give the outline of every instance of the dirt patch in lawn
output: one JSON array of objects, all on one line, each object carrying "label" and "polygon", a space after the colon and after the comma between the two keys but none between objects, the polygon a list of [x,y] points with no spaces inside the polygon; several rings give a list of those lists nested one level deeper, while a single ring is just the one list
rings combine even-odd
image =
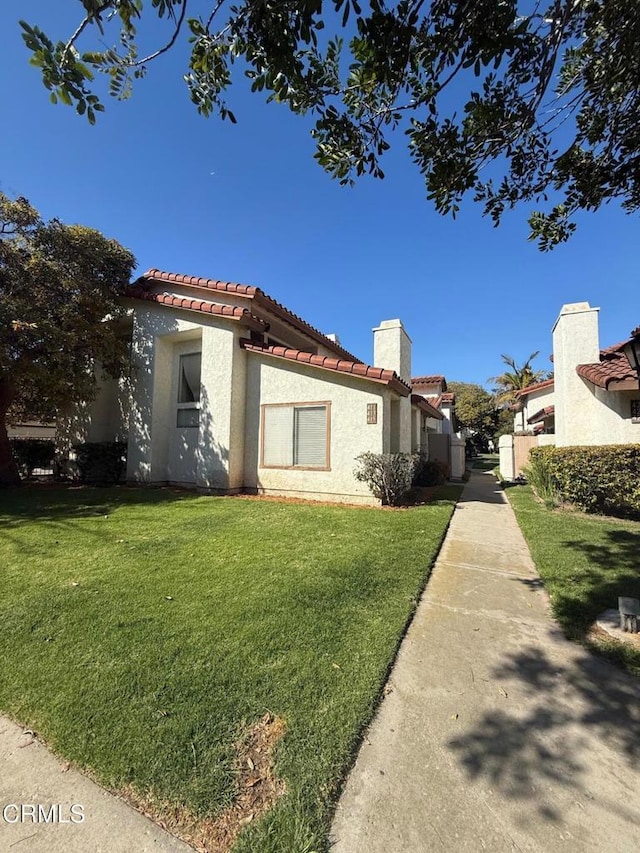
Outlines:
[{"label": "dirt patch in lawn", "polygon": [[151,796],[142,796],[130,787],[120,793],[130,803],[165,829],[194,847],[200,853],[227,853],[234,845],[242,829],[269,810],[286,790],[284,782],[276,778],[273,771],[273,758],[275,747],[285,732],[285,724],[281,718],[267,713],[251,726],[243,730],[235,746],[236,758],[234,766],[236,774],[236,793],[230,806],[213,819],[200,819],[184,808],[158,804]]}]

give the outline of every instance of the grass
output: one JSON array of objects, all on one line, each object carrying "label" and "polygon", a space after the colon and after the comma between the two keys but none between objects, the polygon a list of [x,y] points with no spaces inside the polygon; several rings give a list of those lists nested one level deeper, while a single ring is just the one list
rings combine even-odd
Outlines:
[{"label": "grass", "polygon": [[446,486],[431,505],[395,511],[197,496],[168,490],[27,488],[0,493],[0,709],[39,733],[60,754],[91,773],[112,790],[131,790],[169,808],[177,806],[206,819],[220,814],[234,799],[234,745],[242,733],[268,711],[285,721],[286,732],[277,749],[275,772],[286,783],[286,793],[266,816],[245,828],[235,849],[245,851],[306,853],[326,849],[328,827],[338,790],[377,702],[389,668],[444,535],[459,489]]},{"label": "grass", "polygon": [[[535,498],[530,486],[510,486],[507,492],[539,573],[549,593],[555,615],[568,637],[582,641],[598,615],[608,608],[616,608],[618,595],[640,597],[640,523],[547,508]],[[612,642],[600,644],[602,651],[616,659],[634,673],[640,674],[640,650]]]},{"label": "grass", "polygon": [[478,469],[484,471],[491,471],[495,469],[499,461],[499,456],[496,454],[490,454],[482,454],[472,459],[471,461],[473,469]]}]

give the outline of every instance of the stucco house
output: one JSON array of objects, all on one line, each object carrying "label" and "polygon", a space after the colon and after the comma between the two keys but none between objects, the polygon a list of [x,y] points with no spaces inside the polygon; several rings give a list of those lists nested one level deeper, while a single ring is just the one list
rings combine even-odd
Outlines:
[{"label": "stucco house", "polygon": [[[386,320],[373,330],[373,365],[367,365],[343,348],[335,335],[325,335],[256,287],[151,270],[134,283],[127,296],[130,318],[132,377],[130,385],[104,380],[96,400],[73,427],[86,441],[126,440],[128,444],[127,479],[132,482],[188,486],[219,494],[246,492],[376,504],[366,485],[354,479],[355,458],[366,450],[379,453],[420,451],[428,455],[431,437],[446,434],[454,477],[464,471],[464,443],[448,432],[453,401],[411,380],[411,341],[400,320]],[[458,444],[462,443],[462,471]]]},{"label": "stucco house", "polygon": [[[591,307],[587,301],[563,305],[552,332],[553,348],[554,378],[528,387],[518,395],[521,406],[515,415],[514,431],[528,431],[533,434],[542,433],[538,438],[523,436],[503,436],[500,441],[501,460],[500,465],[503,476],[509,480],[518,475],[528,455],[529,447],[541,443],[562,446],[587,446],[636,443],[640,442],[640,327],[635,328],[626,339],[604,349],[600,348],[598,316],[600,309]],[[519,441],[527,446],[524,453],[518,454],[517,445]]]},{"label": "stucco house", "polygon": [[516,394],[516,401],[514,407],[514,433],[532,432],[536,433],[555,433],[554,378],[543,381],[531,384]]}]

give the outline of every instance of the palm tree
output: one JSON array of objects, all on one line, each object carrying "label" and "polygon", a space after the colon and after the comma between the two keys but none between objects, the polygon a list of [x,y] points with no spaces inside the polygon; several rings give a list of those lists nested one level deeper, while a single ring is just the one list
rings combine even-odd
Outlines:
[{"label": "palm tree", "polygon": [[502,354],[500,359],[511,369],[495,377],[490,377],[488,381],[495,384],[493,391],[496,396],[496,403],[501,407],[508,407],[516,401],[517,392],[545,378],[547,374],[542,370],[533,370],[532,362],[539,354],[539,350],[530,355],[520,367],[511,356]]}]

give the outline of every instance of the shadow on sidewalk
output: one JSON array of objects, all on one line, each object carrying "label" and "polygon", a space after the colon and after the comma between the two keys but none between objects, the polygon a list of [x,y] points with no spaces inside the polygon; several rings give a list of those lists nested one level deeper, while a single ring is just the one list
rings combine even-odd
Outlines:
[{"label": "shadow on sidewalk", "polygon": [[493,475],[485,472],[476,471],[472,471],[471,477],[465,486],[463,493],[458,504],[472,503],[497,504],[505,505],[506,501],[504,494],[502,485],[497,481]]},{"label": "shadow on sidewalk", "polygon": [[[592,798],[593,794],[585,789],[583,778],[593,758],[582,731],[611,747],[619,759],[621,774],[625,766],[637,771],[640,754],[640,683],[603,661],[586,654],[566,665],[556,665],[541,649],[530,647],[516,654],[506,656],[493,672],[497,688],[505,693],[505,706],[508,707],[509,686],[521,696],[523,691],[528,702],[526,714],[505,711],[489,711],[475,727],[451,740],[448,745],[471,779],[488,778],[494,790],[507,799],[526,802],[527,809],[539,818],[552,821],[562,818],[561,805],[550,786],[561,786],[569,799],[564,798],[572,808],[582,798]],[[637,822],[638,815],[598,793],[597,799],[607,809],[627,821]],[[616,767],[607,766],[607,770],[616,772]]]}]

